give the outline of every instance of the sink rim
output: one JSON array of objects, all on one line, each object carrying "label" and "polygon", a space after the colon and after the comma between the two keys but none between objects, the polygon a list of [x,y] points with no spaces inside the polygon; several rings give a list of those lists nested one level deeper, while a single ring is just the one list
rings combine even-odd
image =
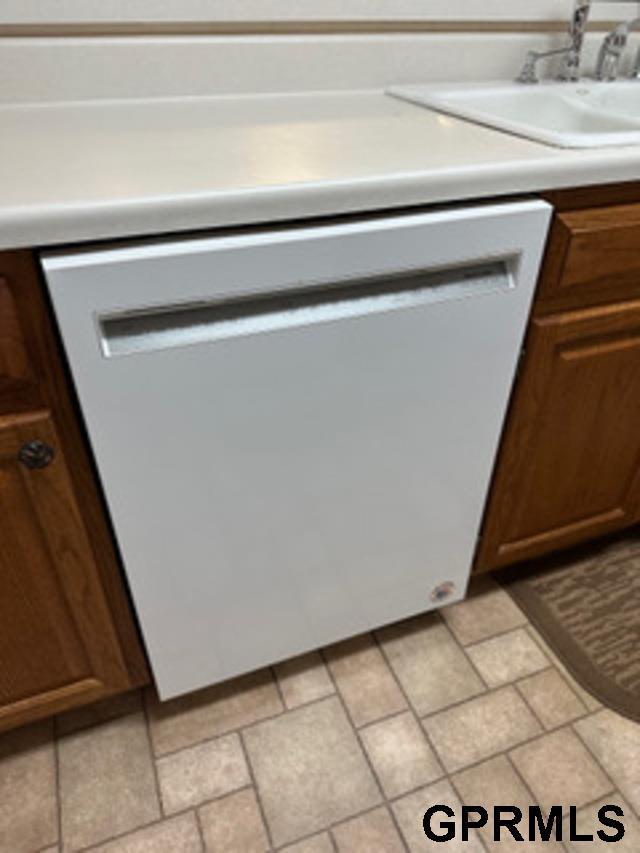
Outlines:
[{"label": "sink rim", "polygon": [[[447,83],[394,85],[386,90],[387,94],[405,101],[496,130],[510,133],[534,142],[542,142],[555,147],[570,149],[603,148],[640,145],[640,115],[636,118],[619,109],[603,107],[584,100],[584,95],[576,91],[582,88],[600,91],[616,91],[619,87],[638,86],[638,96],[640,101],[640,81],[618,81],[612,83],[586,80],[573,83],[550,81],[530,86],[508,81],[490,81],[467,83]],[[601,118],[625,122],[628,129],[586,132],[554,130],[544,126],[493,113],[487,109],[461,102],[464,97],[473,97],[474,93],[490,96],[510,95],[527,92],[538,94],[550,93],[558,101],[563,102],[572,109]]]}]

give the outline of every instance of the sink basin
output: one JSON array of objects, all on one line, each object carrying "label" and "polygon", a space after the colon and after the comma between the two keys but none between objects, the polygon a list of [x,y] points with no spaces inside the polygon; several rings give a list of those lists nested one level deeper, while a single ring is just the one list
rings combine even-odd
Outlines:
[{"label": "sink basin", "polygon": [[640,117],[640,81],[628,81],[618,82],[611,84],[601,83],[581,85],[574,87],[574,96],[586,105],[592,108],[622,115],[626,117]]},{"label": "sink basin", "polygon": [[495,128],[559,147],[580,148],[640,144],[640,81],[629,81],[606,83],[584,81],[576,84],[552,82],[529,86],[516,83],[479,84],[419,85],[396,86],[388,90],[388,94],[411,102]]}]

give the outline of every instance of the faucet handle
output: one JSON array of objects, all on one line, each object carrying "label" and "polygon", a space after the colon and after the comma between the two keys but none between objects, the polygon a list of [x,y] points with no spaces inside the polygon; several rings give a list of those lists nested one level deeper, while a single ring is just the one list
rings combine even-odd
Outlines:
[{"label": "faucet handle", "polygon": [[621,58],[628,41],[629,33],[629,28],[625,23],[617,27],[608,34],[603,41],[598,56],[596,68],[596,80],[612,81],[617,78]]},{"label": "faucet handle", "polygon": [[527,84],[537,84],[539,81],[536,71],[536,64],[539,57],[537,52],[533,51],[528,51],[525,58],[525,61],[519,75],[516,79],[516,82]]}]

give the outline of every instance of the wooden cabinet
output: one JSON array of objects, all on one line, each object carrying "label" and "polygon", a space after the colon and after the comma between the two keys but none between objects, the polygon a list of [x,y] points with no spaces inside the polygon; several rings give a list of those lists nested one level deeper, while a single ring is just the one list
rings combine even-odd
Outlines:
[{"label": "wooden cabinet", "polygon": [[633,523],[640,517],[640,300],[534,320],[530,332],[525,363],[504,440],[479,555],[479,565],[491,568],[567,546]]},{"label": "wooden cabinet", "polygon": [[521,366],[499,454],[476,561],[476,571],[484,571],[554,551],[640,522],[640,204],[562,211],[556,214]]},{"label": "wooden cabinet", "polygon": [[128,689],[147,680],[147,671],[109,531],[76,416],[33,258],[29,253],[0,253],[0,730]]}]

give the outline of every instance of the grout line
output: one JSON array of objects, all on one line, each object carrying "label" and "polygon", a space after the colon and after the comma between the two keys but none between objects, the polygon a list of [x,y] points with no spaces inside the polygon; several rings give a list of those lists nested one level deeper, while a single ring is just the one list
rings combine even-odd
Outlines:
[{"label": "grout line", "polygon": [[282,687],[278,678],[276,670],[275,665],[268,666],[270,672],[278,694],[283,707],[285,711],[292,710],[288,705],[285,699],[284,693]]},{"label": "grout line", "polygon": [[[422,784],[415,788],[414,792],[421,791],[425,786],[437,783],[446,777],[446,770],[440,756],[419,717],[415,708],[394,669],[383,645],[377,633],[373,632],[374,642],[378,648],[387,667],[401,694],[407,703],[407,710],[400,713],[410,713],[413,717],[428,746],[431,750],[439,766],[442,771],[442,775],[437,778]],[[389,806],[389,813],[391,814],[392,820],[407,850],[409,849],[396,817],[395,810]],[[398,799],[405,797],[412,792],[404,792]]]},{"label": "grout line", "polygon": [[[374,639],[387,666],[402,695],[407,703],[409,712],[413,714],[414,718],[417,723],[420,730],[423,734],[427,743],[433,752],[443,772],[442,776],[432,782],[425,784],[433,784],[446,776],[447,772],[441,757],[432,740],[425,728],[420,717],[409,696],[397,675],[393,667],[385,649],[378,636],[374,632]],[[417,790],[425,786],[422,784]]]},{"label": "grout line", "polygon": [[[518,687],[521,682],[531,677],[554,669],[561,675],[563,674],[552,661],[548,666],[527,675],[522,676],[515,680],[506,682],[495,687],[490,687],[485,691],[454,702],[442,708],[428,713],[422,716],[418,715],[420,720],[424,721],[443,713],[447,712],[468,702],[489,696],[510,687],[516,688],[518,695],[522,695]],[[596,711],[592,711],[580,700],[585,710],[583,714],[570,721],[564,722],[558,725],[548,729],[543,729],[543,733],[549,733],[565,726],[569,722],[576,722],[603,709],[596,709]],[[529,705],[523,697],[523,700],[529,709],[532,710]],[[581,698],[572,690],[574,694],[579,700]],[[534,714],[535,719],[538,720],[537,715]]]},{"label": "grout line", "polygon": [[56,715],[52,722],[52,733],[54,760],[54,779],[56,803],[57,841],[60,851],[63,851],[62,820],[62,803],[60,783],[60,765],[58,723]]},{"label": "grout line", "polygon": [[[551,671],[554,671],[560,678],[584,710],[582,714],[574,718],[576,720],[580,719],[591,712],[582,699],[576,692],[566,678],[564,674],[553,661],[549,666],[521,678],[514,682],[515,686],[525,702],[534,715],[540,722],[544,729],[545,727],[530,703],[527,699],[520,686],[523,682],[534,676]],[[564,725],[575,720],[569,720],[560,725]]]},{"label": "grout line", "polygon": [[[591,748],[589,744],[585,741],[574,724],[590,716],[594,717],[601,712],[602,708],[598,710],[593,712],[588,715],[572,722],[571,727],[576,736],[582,744],[606,778],[612,783],[614,790],[618,790],[618,786],[604,766],[598,757]],[[629,806],[634,810],[632,805]]]},{"label": "grout line", "polygon": [[[291,846],[298,845],[323,834],[327,834],[330,838],[333,849],[339,853],[337,843],[334,837],[334,830],[350,822],[366,816],[380,809],[386,808],[392,816],[390,801],[386,801],[375,804],[339,820],[330,823],[324,827],[316,829],[309,833],[292,840],[288,840],[283,846],[276,848],[277,852],[286,850]],[[403,843],[405,851],[408,851],[401,832],[399,832],[400,839]],[[394,825],[397,825],[394,820]]]},{"label": "grout line", "polygon": [[542,652],[550,659],[552,664],[563,678],[573,692],[587,710],[591,711],[582,698],[572,686],[571,681],[574,681],[582,691],[601,704],[602,707],[594,710],[600,710],[606,706],[586,688],[582,686],[578,680],[571,674],[568,668],[543,637],[533,623],[529,622],[527,633],[534,641]]},{"label": "grout line", "polygon": [[[534,735],[487,756],[455,770],[449,771],[445,769],[448,775],[456,774],[477,767],[493,758],[503,755],[508,755],[511,751],[535,742],[548,735],[556,733],[564,728],[568,728],[575,723],[594,715],[595,712],[587,711],[585,714],[571,721],[563,723],[550,729],[542,729],[542,731]],[[495,693],[507,687],[516,686],[510,683],[490,692]],[[422,718],[423,722],[436,714],[448,711],[451,708],[447,708],[442,711]]]},{"label": "grout line", "polygon": [[[306,700],[294,705],[289,705],[286,701],[281,685],[276,672],[276,664],[268,668],[271,672],[277,688],[278,693],[284,709],[279,715],[307,707],[335,695],[337,691],[335,685],[332,680],[333,690],[329,693]],[[323,658],[321,658],[324,670],[328,669]],[[315,649],[319,656],[321,657],[319,649]],[[291,659],[285,659],[283,663]],[[248,726],[254,725],[253,723]]]},{"label": "grout line", "polygon": [[[273,714],[269,715],[250,723],[226,730],[216,734],[204,737],[196,741],[190,742],[178,748],[159,753],[155,751],[153,753],[155,759],[158,760],[166,758],[196,747],[202,744],[210,743],[216,741],[233,734],[238,734],[242,731],[253,727],[262,723],[276,719],[287,713],[286,709]],[[323,700],[319,699],[307,704],[312,704]]]},{"label": "grout line", "polygon": [[494,688],[488,688],[480,692],[454,702],[436,710],[430,712],[422,716],[417,712],[418,718],[423,722],[441,714],[448,712],[469,702],[478,700],[482,698],[488,697],[500,691],[513,686],[513,682],[509,682]]},{"label": "grout line", "polygon": [[207,847],[204,835],[204,832],[198,806],[193,809],[197,831],[200,839],[201,845],[202,853],[206,853],[206,847]]},{"label": "grout line", "polygon": [[165,810],[160,786],[157,762],[154,752],[147,707],[145,702],[142,703],[142,712],[146,737],[149,749],[149,755],[152,766],[156,794],[161,817],[167,817]]},{"label": "grout line", "polygon": [[519,631],[525,631],[529,623],[524,623],[520,625],[506,629],[497,631],[481,638],[468,643],[463,643],[457,636],[444,617],[443,620],[461,648],[466,652],[469,648],[480,645],[484,643],[507,635]]},{"label": "grout line", "polygon": [[[539,806],[538,799],[534,794],[531,788],[524,778],[519,769],[513,760],[509,751],[505,755],[506,759],[523,786],[525,791],[531,796],[531,803]],[[563,815],[562,820],[562,835],[564,835],[564,807],[562,810]],[[559,842],[563,850],[567,850],[564,840]]]},{"label": "grout line", "polygon": [[406,851],[410,851],[409,850],[408,844],[405,838],[394,811],[391,807],[388,801],[384,801],[386,802],[386,810],[390,817],[391,821],[395,828],[398,836]]},{"label": "grout line", "polygon": [[347,818],[331,824],[329,831],[331,837],[334,844],[334,849],[338,851],[338,846],[334,836],[334,830],[354,820],[359,819],[382,808],[387,812],[391,819],[392,823],[397,831],[398,837],[403,845],[405,851],[410,852],[398,825],[388,800],[386,798],[383,803],[376,805]]},{"label": "grout line", "polygon": [[[459,800],[461,804],[466,805],[471,805],[468,803],[466,803],[465,799],[462,794],[455,782],[453,776],[449,776],[448,780],[451,786]],[[488,849],[487,845],[482,834],[479,829],[475,830],[475,835],[480,842],[482,847],[486,850]],[[486,805],[488,806],[488,802]]]},{"label": "grout line", "polygon": [[203,801],[194,806],[193,805],[170,814],[170,815],[153,820],[134,828],[129,829],[121,833],[95,842],[88,846],[80,848],[73,853],[89,853],[104,846],[106,844],[124,839],[131,835],[166,823],[176,818],[184,816],[190,813],[195,812],[197,819],[199,809],[226,797],[244,790],[251,790],[251,785],[246,785],[240,788]]},{"label": "grout line", "polygon": [[239,730],[238,735],[242,751],[246,762],[254,793],[265,829],[269,845],[270,851],[275,848],[271,832],[271,829],[266,817],[266,813],[264,807],[246,745],[243,730]]},{"label": "grout line", "polygon": [[[444,618],[440,617],[442,623],[455,644],[462,653],[480,680],[481,684],[485,686],[485,690],[491,690],[490,686],[484,677],[482,673],[464,647],[454,633],[449,627]],[[486,638],[490,640],[494,638]]]},{"label": "grout line", "polygon": [[356,728],[358,731],[363,732],[378,725],[389,721],[408,713],[415,715],[412,707],[409,704],[407,707],[399,711],[394,711],[379,718],[368,722]]},{"label": "grout line", "polygon": [[[523,679],[518,680],[520,681],[513,683],[516,691],[536,722],[538,723],[542,731],[546,733],[549,731],[536,711],[527,699],[519,685]],[[566,723],[562,724],[566,726]]]},{"label": "grout line", "polygon": [[[453,631],[454,637],[458,643],[465,652],[478,646],[506,637],[511,634],[524,633],[527,637],[533,641],[531,634],[526,630],[528,625],[522,625],[517,627],[498,632],[482,639],[467,644],[463,644],[455,635]],[[547,660],[549,655],[542,649],[539,650]]]},{"label": "grout line", "polygon": [[[395,828],[402,845],[407,853],[409,853],[409,849],[407,843],[398,823],[395,815],[389,805],[389,800],[386,795],[382,782],[373,764],[362,739],[360,731],[355,725],[345,701],[338,687],[338,685],[330,666],[324,650],[322,648],[320,655],[325,665],[327,671],[336,691],[336,694],[351,725],[366,761],[380,792],[384,806]],[[378,645],[376,635],[371,635],[374,648]],[[331,833],[331,837],[335,847],[337,848],[335,840]],[[395,680],[395,675],[392,671],[392,676]],[[399,713],[406,713],[405,710]],[[382,659],[386,662],[386,657]],[[410,704],[407,708],[411,709]],[[406,698],[401,690],[402,695]],[[385,718],[389,719],[389,715]]]},{"label": "grout line", "polygon": [[323,650],[320,651],[321,656],[336,690],[336,695],[340,703],[348,721],[354,733],[367,764],[371,772],[383,802],[387,802],[382,783],[371,761],[358,730],[351,715],[350,711],[342,695],[338,689],[338,685],[331,671]]},{"label": "grout line", "polygon": [[316,698],[306,700],[299,703],[286,709],[286,713],[303,709],[336,696],[336,691],[332,689],[332,691],[320,696],[314,697]]}]

